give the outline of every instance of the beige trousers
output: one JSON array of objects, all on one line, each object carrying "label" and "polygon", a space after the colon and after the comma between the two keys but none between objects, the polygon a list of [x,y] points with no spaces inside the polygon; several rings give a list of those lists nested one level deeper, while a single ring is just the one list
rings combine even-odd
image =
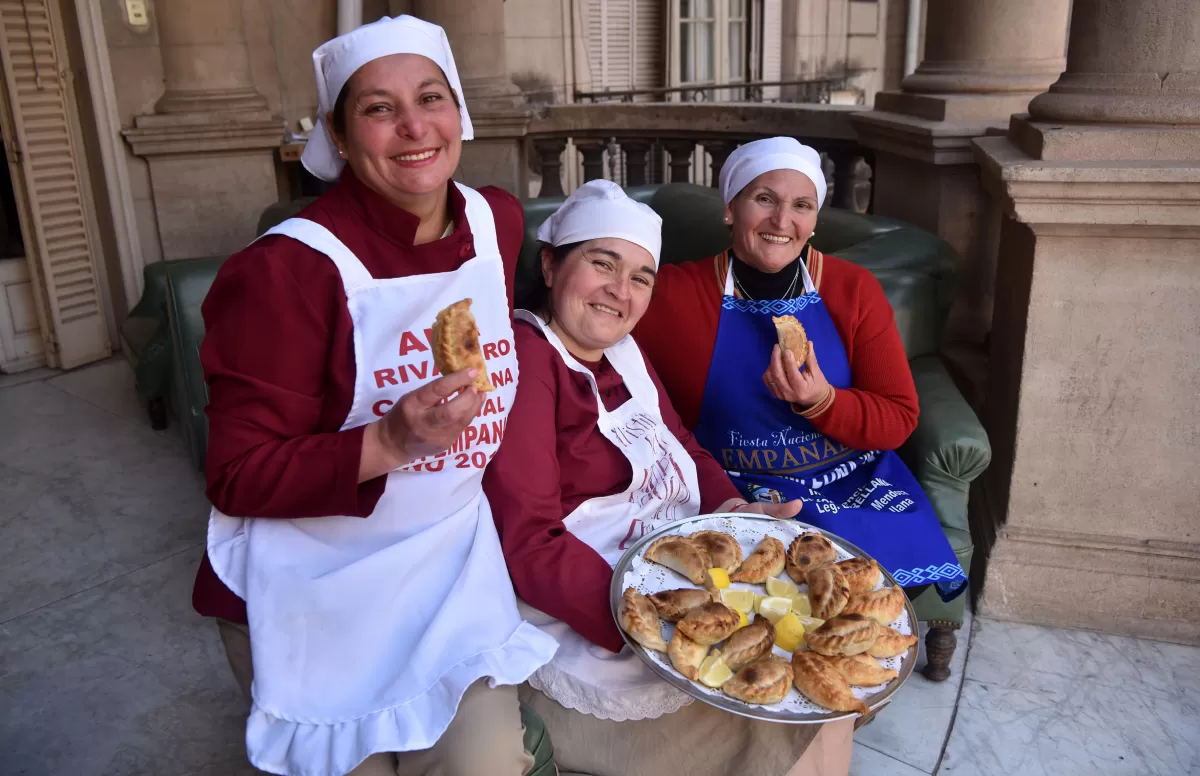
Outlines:
[{"label": "beige trousers", "polygon": [[[519,776],[527,773],[534,763],[533,757],[524,751],[524,731],[521,720],[516,686],[489,687],[485,679],[476,682],[467,690],[449,727],[433,747],[426,750],[398,753],[381,753],[370,756],[350,772],[349,776],[496,776]],[[245,696],[249,701],[253,676],[249,631],[246,625],[218,619],[219,631],[232,671]]]},{"label": "beige trousers", "polygon": [[566,708],[525,683],[519,687],[520,699],[542,717],[556,751],[555,760],[563,776],[776,776],[845,776],[849,769],[853,728],[853,719],[822,725],[792,725],[749,720],[697,702],[657,719],[620,722],[604,720]]}]

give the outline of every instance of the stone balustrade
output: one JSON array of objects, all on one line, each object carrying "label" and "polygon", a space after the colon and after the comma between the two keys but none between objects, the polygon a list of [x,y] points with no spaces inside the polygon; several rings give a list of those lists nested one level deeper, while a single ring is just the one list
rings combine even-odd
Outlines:
[{"label": "stone balustrade", "polygon": [[[539,197],[564,196],[564,167],[582,162],[582,182],[607,177],[628,186],[665,182],[691,182],[716,186],[721,169],[730,154],[739,144],[762,137],[792,136],[822,153],[830,188],[826,201],[837,207],[863,212],[869,210],[871,152],[859,145],[849,119],[852,114],[866,109],[854,106],[774,104],[658,103],[614,103],[550,106],[532,120],[529,129],[534,169],[543,176]],[[568,153],[568,140],[575,155]]]}]

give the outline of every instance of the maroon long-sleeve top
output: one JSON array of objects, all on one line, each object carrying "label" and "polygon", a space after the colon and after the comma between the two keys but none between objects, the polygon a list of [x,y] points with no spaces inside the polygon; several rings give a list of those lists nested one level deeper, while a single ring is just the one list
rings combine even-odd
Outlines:
[{"label": "maroon long-sleeve top", "polygon": [[[207,330],[200,354],[209,393],[209,438],[206,456],[207,495],[224,514],[258,518],[298,518],[340,515],[367,517],[385,489],[385,476],[358,484],[363,428],[339,431],[351,407],[356,374],[352,325],[342,281],[331,259],[290,238],[270,235],[232,256],[223,264],[201,309]],[[448,187],[448,212],[456,227],[452,234],[434,242],[413,245],[420,219],[392,204],[359,181],[348,167],[335,186],[299,215],[330,229],[377,279],[452,271],[476,254],[462,195],[453,184]],[[501,189],[490,187],[479,190],[493,210],[511,309],[516,262],[523,237],[523,211],[517,199]],[[205,554],[193,590],[193,605],[200,614],[246,623],[246,605],[219,580]]]},{"label": "maroon long-sleeve top", "polygon": [[[608,592],[613,570],[600,554],[565,528],[564,519],[586,500],[622,492],[631,485],[632,467],[625,455],[599,431],[597,402],[586,376],[570,369],[552,345],[531,325],[518,321],[514,326],[514,340],[521,376],[500,449],[484,474],[484,487],[496,522],[508,568],[518,595],[532,606],[559,619],[591,641],[616,653],[624,645],[609,608]],[[664,423],[696,462],[702,512],[713,511],[724,502],[740,495],[720,466],[683,425],[650,363],[645,364],[658,392],[659,407]],[[613,411],[632,397],[620,374],[604,359],[597,363],[581,362],[592,371],[606,409]]]}]

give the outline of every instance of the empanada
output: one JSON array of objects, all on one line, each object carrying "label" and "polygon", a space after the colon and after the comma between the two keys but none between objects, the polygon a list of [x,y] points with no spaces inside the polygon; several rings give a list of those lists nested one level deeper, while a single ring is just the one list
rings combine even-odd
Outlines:
[{"label": "empanada", "polygon": [[808,571],[819,566],[836,561],[837,557],[837,552],[833,544],[824,536],[818,533],[808,532],[796,537],[788,547],[786,561],[786,570],[789,576],[798,584],[806,583],[805,576]]},{"label": "empanada", "polygon": [[905,635],[889,627],[877,626],[877,637],[875,641],[867,651],[868,655],[878,658],[886,658],[896,656],[904,653],[917,643],[918,635]]},{"label": "empanada", "polygon": [[798,691],[810,701],[825,708],[836,711],[855,711],[865,715],[870,711],[863,702],[855,697],[848,681],[841,673],[822,656],[806,651],[798,651],[793,654],[791,662],[794,674],[794,684]]},{"label": "empanada", "polygon": [[864,558],[853,558],[834,564],[845,578],[850,590],[851,594],[868,592],[875,589],[881,578],[881,573],[878,564],[874,559]]},{"label": "empanada", "polygon": [[658,592],[648,596],[662,619],[673,623],[677,622],[685,616],[691,609],[714,600],[713,594],[709,591],[692,588],[684,588]]},{"label": "empanada", "polygon": [[778,576],[784,570],[785,558],[785,549],[781,541],[771,536],[765,536],[759,543],[754,550],[743,562],[738,570],[729,576],[731,581],[758,584],[762,584],[769,578]]},{"label": "empanada", "polygon": [[700,667],[709,652],[709,646],[699,644],[686,637],[677,627],[669,642],[667,648],[667,654],[673,667],[681,674],[690,680],[694,681],[698,680]]},{"label": "empanada", "polygon": [[730,697],[749,703],[766,705],[781,702],[786,696],[793,682],[793,668],[787,661],[774,655],[768,655],[744,666],[730,679],[723,684],[721,688]]},{"label": "empanada", "polygon": [[722,603],[710,602],[692,609],[678,622],[677,629],[690,639],[702,645],[710,646],[726,639],[735,631],[740,623],[740,617],[737,612]]},{"label": "empanada", "polygon": [[765,617],[759,615],[748,625],[739,629],[729,636],[723,648],[723,655],[727,666],[735,673],[744,666],[771,653],[775,638],[775,630],[773,624]]},{"label": "empanada", "polygon": [[651,543],[644,554],[645,560],[657,563],[681,574],[697,585],[704,585],[707,580],[707,573],[711,565],[711,560],[706,550],[697,546],[685,537],[670,535],[659,538]]},{"label": "empanada", "polygon": [[743,553],[740,545],[734,537],[726,533],[710,530],[704,530],[691,534],[688,538],[697,546],[705,550],[709,553],[712,568],[721,568],[730,573],[735,572],[741,565],[743,558]]},{"label": "empanada", "polygon": [[663,639],[658,615],[653,605],[647,597],[632,587],[624,591],[618,615],[619,626],[633,639],[646,648],[663,652],[667,652],[667,644]]},{"label": "empanada", "polygon": [[781,350],[792,352],[798,366],[804,364],[808,353],[809,344],[804,328],[794,316],[790,315],[777,317],[773,316],[772,320],[775,326],[778,340]]},{"label": "empanada", "polygon": [[810,570],[806,577],[808,588],[807,593],[813,616],[823,620],[827,620],[843,612],[850,598],[850,590],[844,577],[835,565],[827,564]]},{"label": "empanada", "polygon": [[861,614],[871,618],[881,625],[886,626],[898,618],[904,609],[906,595],[902,588],[897,585],[891,588],[885,588],[851,596],[842,612],[848,614]]},{"label": "empanada", "polygon": [[846,678],[850,685],[871,687],[885,683],[898,676],[898,671],[884,668],[873,658],[867,654],[862,653],[851,656],[830,656],[823,658]]},{"label": "empanada", "polygon": [[479,372],[471,384],[481,392],[493,391],[494,387],[490,381],[479,341],[479,333],[475,318],[470,310],[472,299],[466,298],[450,305],[438,313],[433,324],[431,342],[434,363],[443,376],[468,368],[476,368]]},{"label": "empanada", "polygon": [[880,626],[873,620],[860,614],[838,615],[806,634],[805,642],[811,650],[823,655],[852,655],[866,652],[875,641]]}]

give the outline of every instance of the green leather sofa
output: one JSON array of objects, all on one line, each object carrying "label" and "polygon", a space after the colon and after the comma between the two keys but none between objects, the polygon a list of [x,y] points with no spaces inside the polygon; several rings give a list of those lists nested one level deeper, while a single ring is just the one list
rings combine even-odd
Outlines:
[{"label": "green leather sofa", "polygon": [[[900,452],[925,490],[963,567],[970,569],[973,546],[966,518],[969,486],[990,462],[990,446],[980,423],[947,372],[937,351],[955,287],[953,250],[940,238],[902,222],[827,208],[821,211],[813,242],[819,250],[862,265],[877,275],[893,307],[918,391],[921,412],[918,427]],[[217,258],[155,264],[146,269],[147,295],[124,326],[148,340],[153,346],[137,358],[138,385],[148,403],[168,396],[175,415],[182,424],[197,466],[202,466],[207,433],[203,409],[208,400],[197,352],[204,331],[199,307],[222,260]],[[729,232],[722,222],[722,205],[716,190],[687,183],[631,187],[629,194],[653,207],[664,218],[663,263],[673,263],[711,256],[729,246]],[[949,676],[948,666],[963,617],[966,594],[947,604],[929,587],[913,601],[919,618],[929,623],[926,676],[939,682]],[[540,199],[526,202],[526,231],[516,285],[518,304],[537,280],[536,228],[562,200]],[[259,220],[259,233],[302,209],[306,200],[272,205]]]}]

